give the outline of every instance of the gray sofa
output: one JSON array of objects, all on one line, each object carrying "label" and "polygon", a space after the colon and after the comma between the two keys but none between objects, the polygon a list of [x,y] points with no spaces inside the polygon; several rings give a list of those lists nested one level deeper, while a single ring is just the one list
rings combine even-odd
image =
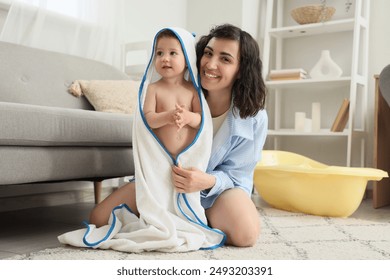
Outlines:
[{"label": "gray sofa", "polygon": [[0,42],[0,186],[4,185],[72,181],[94,181],[96,203],[100,200],[101,180],[133,175],[134,171],[132,145],[132,116],[127,114],[96,112],[85,97],[77,98],[67,92],[68,86],[75,80],[123,80],[129,78],[125,74],[113,67],[99,62],[69,55],[46,51],[8,43]]}]

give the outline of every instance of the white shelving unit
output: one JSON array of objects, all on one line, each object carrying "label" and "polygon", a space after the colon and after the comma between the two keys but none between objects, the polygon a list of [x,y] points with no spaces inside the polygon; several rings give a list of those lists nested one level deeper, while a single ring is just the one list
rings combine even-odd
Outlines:
[{"label": "white shelving unit", "polygon": [[[319,23],[300,25],[292,21],[289,14],[290,9],[308,3],[301,1],[267,0],[267,7],[263,55],[263,71],[268,93],[267,109],[270,118],[268,138],[267,142],[268,148],[299,152],[315,159],[329,164],[351,166],[365,166],[365,151],[367,98],[368,30],[369,0],[354,0],[347,18],[335,17],[329,21]],[[302,68],[309,72],[312,66],[318,61],[321,50],[331,48],[331,56],[335,55],[342,63],[343,74],[340,78],[330,79],[311,79],[276,81],[269,81],[267,77],[271,69]],[[310,118],[312,102],[321,102],[321,128],[319,132],[296,132],[294,128],[294,112],[305,111]],[[347,97],[350,101],[348,125],[343,132],[331,132],[331,127],[343,99]],[[340,5],[341,1],[327,1],[327,6]],[[340,159],[334,161],[329,155],[335,152]],[[292,143],[298,143],[299,148],[295,147]],[[309,151],[314,151],[314,157]]]}]

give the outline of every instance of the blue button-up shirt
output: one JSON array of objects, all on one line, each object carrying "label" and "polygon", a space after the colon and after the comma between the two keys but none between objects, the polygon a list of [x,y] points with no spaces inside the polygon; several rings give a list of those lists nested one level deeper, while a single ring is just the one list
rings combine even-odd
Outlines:
[{"label": "blue button-up shirt", "polygon": [[250,117],[242,120],[237,113],[235,117],[230,109],[225,120],[213,140],[211,155],[206,172],[216,177],[216,183],[212,188],[201,192],[201,204],[206,209],[211,207],[220,194],[226,190],[237,187],[242,189],[250,196],[253,188],[253,174],[256,163],[260,160],[263,147],[266,139],[268,126],[268,118],[265,110],[260,111],[255,117]]}]

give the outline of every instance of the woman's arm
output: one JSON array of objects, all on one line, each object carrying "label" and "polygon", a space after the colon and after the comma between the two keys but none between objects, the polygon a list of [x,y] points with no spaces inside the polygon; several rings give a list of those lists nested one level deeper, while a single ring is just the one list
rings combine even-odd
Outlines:
[{"label": "woman's arm", "polygon": [[[216,177],[216,183],[212,189],[207,193],[207,197],[218,195],[228,189],[238,187],[242,189],[250,195],[253,188],[253,175],[254,169],[258,161],[261,160],[261,153],[266,139],[268,127],[268,118],[265,111],[260,111],[254,118],[253,116],[252,134],[247,134],[246,138],[244,133],[236,133],[239,135],[232,135],[230,139],[230,147],[224,147],[227,151],[222,162],[210,162],[209,166],[213,167],[213,169],[206,172]],[[247,125],[242,126],[244,127],[238,126],[236,129],[249,131]]]},{"label": "woman's arm", "polygon": [[212,170],[208,170],[206,173],[194,168],[184,169],[177,167],[173,167],[173,178],[175,186],[179,192],[191,192],[195,191],[208,190],[207,197],[221,194],[225,190],[236,187],[241,188],[249,194],[251,193],[253,186],[253,175],[254,167],[261,157],[261,152],[266,138],[268,118],[264,111],[258,118],[253,128],[254,135],[252,139],[248,139],[237,136],[232,136],[226,154],[223,158],[222,162],[214,163],[209,162],[216,167]]},{"label": "woman's arm", "polygon": [[[251,178],[253,177],[253,170],[258,158],[253,152],[253,146],[248,143],[240,143],[234,150],[230,151],[223,163],[218,165],[216,169],[211,171],[205,172],[193,167],[186,169],[177,166],[173,166],[173,181],[177,191],[184,193],[188,193],[197,191],[208,190],[208,196],[218,195],[224,191],[231,188],[238,187],[243,188],[247,193],[251,192],[253,183]],[[247,152],[250,147],[251,152]]]}]

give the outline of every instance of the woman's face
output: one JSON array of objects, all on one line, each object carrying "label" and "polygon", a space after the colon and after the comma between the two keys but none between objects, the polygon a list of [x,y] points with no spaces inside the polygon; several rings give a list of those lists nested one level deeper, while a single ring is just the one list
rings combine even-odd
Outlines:
[{"label": "woman's face", "polygon": [[227,39],[212,38],[206,46],[200,62],[200,71],[202,87],[207,90],[209,94],[219,91],[227,91],[230,95],[234,83],[237,78],[239,70],[239,42]]}]

